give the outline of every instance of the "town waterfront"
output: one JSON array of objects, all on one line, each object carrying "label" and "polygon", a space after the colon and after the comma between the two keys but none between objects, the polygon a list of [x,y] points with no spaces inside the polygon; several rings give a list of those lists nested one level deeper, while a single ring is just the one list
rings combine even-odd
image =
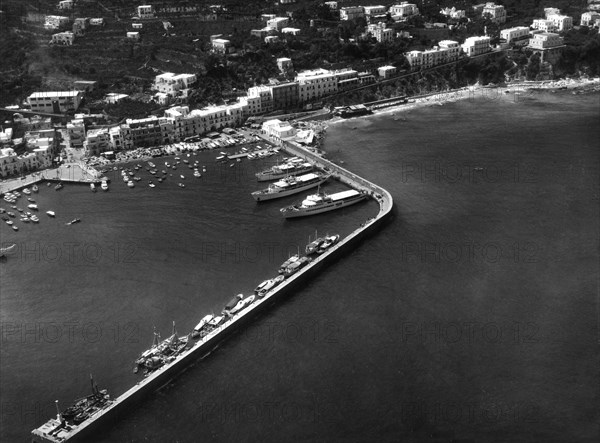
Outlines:
[{"label": "town waterfront", "polygon": [[[344,121],[329,127],[323,148],[333,160],[393,193],[396,216],[384,229],[232,339],[97,437],[99,441],[370,441],[422,441],[453,438],[480,441],[590,441],[597,436],[597,393],[587,388],[596,380],[598,199],[598,94],[576,96],[560,92],[474,98],[444,105]],[[153,190],[142,185],[130,190],[115,176],[109,192],[92,194],[86,186],[67,186],[61,191],[42,188],[37,201],[58,215],[15,233],[1,226],[2,243],[18,243],[19,253],[0,263],[2,332],[1,364],[2,422],[0,441],[26,441],[29,431],[53,415],[55,398],[63,407],[89,392],[89,372],[116,396],[137,380],[131,372],[133,359],[151,344],[153,326],[167,336],[174,319],[181,334],[190,330],[205,313],[218,312],[233,293],[248,292],[275,272],[278,265],[317,232],[347,234],[378,211],[374,202],[292,222],[282,220],[277,210],[295,197],[258,206],[248,193],[261,187],[252,177],[264,161],[216,165],[213,151],[193,156],[208,168],[201,179],[186,178],[186,189],[178,188],[174,177]],[[76,216],[83,220],[79,225],[63,225]]]}]

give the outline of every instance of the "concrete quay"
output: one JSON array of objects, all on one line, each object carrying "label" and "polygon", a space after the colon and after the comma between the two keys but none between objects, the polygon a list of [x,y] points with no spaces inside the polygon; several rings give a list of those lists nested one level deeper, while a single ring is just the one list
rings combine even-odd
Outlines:
[{"label": "concrete quay", "polygon": [[0,182],[0,193],[3,194],[24,188],[43,181],[47,181],[69,183],[81,183],[86,184],[93,183],[95,184],[100,183],[101,174],[96,170],[81,163],[67,163],[55,168],[51,168],[27,174],[23,178],[19,177],[8,179]]}]

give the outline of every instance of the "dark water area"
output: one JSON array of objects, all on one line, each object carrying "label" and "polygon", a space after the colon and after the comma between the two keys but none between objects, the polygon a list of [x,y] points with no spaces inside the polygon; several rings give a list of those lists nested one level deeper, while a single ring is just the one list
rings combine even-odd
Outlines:
[{"label": "dark water area", "polygon": [[[218,349],[89,439],[97,442],[294,441],[514,441],[598,441],[598,185],[599,95],[529,93],[518,96],[474,99],[335,123],[328,128],[324,146],[328,157],[391,191],[395,204],[394,215],[384,228],[224,343]],[[149,176],[129,190],[115,171],[109,192],[92,194],[86,186],[67,186],[61,191],[43,187],[36,198],[41,212],[39,225],[23,226],[17,234],[0,225],[1,243],[17,243],[19,253],[0,263],[2,340],[0,349],[1,441],[28,441],[30,431],[54,415],[54,399],[64,407],[89,392],[89,374],[116,396],[139,380],[131,371],[134,358],[151,344],[153,327],[168,336],[173,320],[182,336],[207,313],[218,313],[233,294],[250,292],[259,282],[276,274],[277,266],[318,232],[347,234],[378,211],[373,201],[318,216],[284,222],[278,208],[297,200],[296,196],[257,205],[248,193],[262,187],[252,177],[267,161],[216,165],[214,151],[190,157],[208,168],[199,180],[182,166],[153,190],[144,185]],[[66,227],[65,222],[77,216],[83,223]],[[185,174],[186,189],[178,188],[179,174]],[[330,191],[345,188],[336,182],[326,185]],[[49,208],[57,212],[55,220],[43,214]],[[154,159],[159,169],[169,159]]]}]

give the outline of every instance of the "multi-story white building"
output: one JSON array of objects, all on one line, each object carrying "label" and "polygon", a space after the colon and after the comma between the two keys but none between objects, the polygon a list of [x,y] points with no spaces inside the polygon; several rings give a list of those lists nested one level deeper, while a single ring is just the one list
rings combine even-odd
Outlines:
[{"label": "multi-story white building", "polygon": [[266,134],[272,141],[278,143],[285,139],[293,137],[296,135],[296,131],[288,122],[284,122],[277,119],[272,119],[274,120],[269,120],[263,123],[262,128],[262,132]]},{"label": "multi-story white building", "polygon": [[379,43],[383,43],[391,41],[394,39],[394,30],[390,28],[387,28],[385,23],[381,22],[376,24],[372,24],[367,26],[367,30]]},{"label": "multi-story white building", "polygon": [[600,13],[588,11],[582,14],[581,17],[580,25],[582,26],[586,26],[591,27],[595,25],[596,21],[596,20],[600,19]]},{"label": "multi-story white building", "polygon": [[195,74],[176,74],[168,72],[156,76],[153,89],[162,93],[169,94],[174,97],[178,95],[188,96],[186,92],[191,86],[197,82],[197,78]]},{"label": "multi-story white building", "polygon": [[50,167],[52,162],[52,154],[51,147],[47,144],[48,140],[39,139],[40,144],[44,144],[46,146],[38,147],[21,155],[17,155],[13,148],[6,148],[0,149],[0,177],[5,178],[10,176],[45,168]]},{"label": "multi-story white building", "polygon": [[389,78],[395,76],[397,72],[397,68],[393,66],[382,66],[377,69],[379,77],[384,79]]},{"label": "multi-story white building", "polygon": [[297,74],[296,80],[299,86],[299,99],[300,103],[312,100],[337,92],[337,80],[335,76],[332,72],[322,69],[303,71]]},{"label": "multi-story white building", "polygon": [[336,1],[326,1],[328,2],[324,2],[324,5],[328,6],[330,10],[337,10],[338,8],[338,2]]},{"label": "multi-story white building", "polygon": [[72,120],[66,126],[67,136],[67,140],[69,147],[74,148],[78,148],[82,147],[85,139],[86,133],[84,122],[84,120],[76,118]]},{"label": "multi-story white building", "polygon": [[132,32],[127,32],[126,34],[126,38],[134,40],[139,40],[140,36],[140,33],[136,31]]},{"label": "multi-story white building", "polygon": [[376,5],[378,6],[365,6],[363,7],[364,13],[364,15],[368,18],[372,16],[376,16],[385,15],[387,12],[386,7],[381,5]]},{"label": "multi-story white building", "polygon": [[247,96],[245,97],[240,97],[239,100],[244,106],[243,110],[245,116],[256,115],[261,113],[261,97],[251,97]]},{"label": "multi-story white building", "polygon": [[137,17],[141,19],[150,19],[154,18],[154,10],[152,5],[139,5],[141,6],[137,6]]},{"label": "multi-story white building", "polygon": [[497,5],[493,3],[486,3],[482,11],[482,17],[489,17],[494,23],[501,24],[506,22],[506,12],[504,6],[500,5]]},{"label": "multi-story white building", "polygon": [[53,44],[67,45],[69,46],[73,44],[75,38],[74,33],[69,31],[53,34],[50,43]]},{"label": "multi-story white building", "polygon": [[343,69],[334,71],[334,75],[337,80],[338,86],[338,90],[342,90],[354,87],[359,85],[358,72],[352,69]]},{"label": "multi-story white building", "polygon": [[552,20],[544,19],[534,19],[531,26],[533,29],[545,32],[551,32],[555,30],[555,25],[553,21]]},{"label": "multi-story white building", "polygon": [[279,41],[279,36],[275,36],[277,35],[273,36],[268,36],[264,38],[264,42],[267,44],[271,44],[276,42]]},{"label": "multi-story white building", "polygon": [[340,16],[340,20],[345,20],[343,21],[352,20],[361,17],[365,16],[364,8],[361,6],[352,6],[348,7],[342,7],[339,11]]},{"label": "multi-story white building", "polygon": [[286,57],[282,57],[277,59],[277,65],[281,73],[284,74],[289,73],[293,71],[293,63],[291,59]]},{"label": "multi-story white building", "polygon": [[269,112],[273,110],[273,94],[272,89],[265,85],[260,85],[248,89],[248,98],[259,98],[260,102],[260,108],[258,112],[261,113]]},{"label": "multi-story white building", "polygon": [[90,20],[89,22],[91,26],[103,26],[104,24],[104,18],[90,18]]},{"label": "multi-story white building", "polygon": [[484,36],[474,36],[466,39],[464,43],[462,44],[462,48],[465,54],[470,57],[479,55],[491,51],[490,42],[490,37]]},{"label": "multi-story white building", "polygon": [[507,44],[508,43],[512,43],[521,41],[529,39],[530,28],[524,26],[520,26],[516,27],[500,30],[500,38],[505,40]]},{"label": "multi-story white building", "polygon": [[36,111],[48,113],[63,113],[72,110],[76,110],[79,106],[83,97],[83,93],[80,91],[60,91],[56,92],[35,92],[28,97],[28,102],[32,111]]},{"label": "multi-story white building", "polygon": [[212,50],[219,53],[225,53],[227,52],[229,47],[231,47],[231,43],[230,40],[218,38],[216,38],[212,40]]},{"label": "multi-story white building", "polygon": [[69,17],[61,16],[49,15],[45,17],[44,28],[48,30],[54,30],[68,25],[70,21]]},{"label": "multi-story white building", "polygon": [[573,28],[573,18],[569,16],[557,14],[547,16],[547,20],[552,21],[555,30],[559,32],[564,32],[569,30]]},{"label": "multi-story white building", "polygon": [[397,17],[402,18],[420,14],[416,4],[411,4],[407,2],[401,2],[401,3],[390,7],[389,12],[392,17]]},{"label": "multi-story white building", "polygon": [[267,22],[267,27],[273,30],[279,31],[285,27],[289,24],[289,18],[285,17],[274,17],[276,18],[269,19]]},{"label": "multi-story white building", "polygon": [[88,131],[83,144],[84,149],[86,155],[91,156],[96,156],[102,153],[107,151],[111,151],[113,148],[111,141],[110,133],[108,128],[102,128],[100,129],[93,129]]},{"label": "multi-story white building", "polygon": [[447,40],[439,41],[439,45],[429,50],[423,51],[412,51],[405,55],[410,64],[412,69],[426,69],[445,63],[458,60],[460,53],[460,47],[458,42]]},{"label": "multi-story white building", "polygon": [[532,49],[542,50],[555,48],[560,47],[564,45],[564,39],[555,33],[539,33],[533,35],[529,42],[528,47]]}]

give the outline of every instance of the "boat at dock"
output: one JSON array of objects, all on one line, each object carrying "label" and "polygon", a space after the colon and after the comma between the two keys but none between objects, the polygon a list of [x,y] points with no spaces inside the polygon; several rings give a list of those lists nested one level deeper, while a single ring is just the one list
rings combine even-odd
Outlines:
[{"label": "boat at dock", "polygon": [[279,209],[284,218],[292,218],[313,215],[334,210],[357,203],[367,198],[368,194],[364,191],[348,190],[329,195],[325,193],[320,193],[308,195],[301,203]]},{"label": "boat at dock", "polygon": [[324,240],[320,245],[317,250],[317,254],[321,254],[323,253],[329,248],[338,242],[340,238],[340,234],[335,234],[337,235],[326,236]]},{"label": "boat at dock", "polygon": [[282,275],[278,275],[277,277],[263,281],[262,283],[258,285],[254,292],[258,297],[262,297],[273,288],[279,284],[284,281],[285,277]]},{"label": "boat at dock", "polygon": [[279,274],[283,274],[285,270],[288,266],[297,261],[300,259],[300,256],[301,255],[297,254],[290,257],[279,266],[278,272]]},{"label": "boat at dock", "polygon": [[106,180],[103,180],[101,183],[101,189],[106,192],[109,189],[108,184]]},{"label": "boat at dock", "polygon": [[304,266],[308,264],[312,259],[308,257],[304,256],[303,256],[286,267],[282,273],[283,276],[287,277],[292,275],[297,272]]},{"label": "boat at dock", "polygon": [[300,160],[301,161],[288,161],[287,163],[273,166],[269,169],[255,174],[258,181],[268,181],[275,180],[292,175],[299,175],[303,173],[313,171],[313,166],[311,163]]},{"label": "boat at dock", "polygon": [[317,253],[318,249],[325,240],[325,238],[321,237],[317,237],[317,235],[315,232],[315,238],[316,239],[311,242],[309,236],[309,243],[306,245],[305,250],[306,255],[310,255],[316,253]]},{"label": "boat at dock", "polygon": [[55,190],[57,190],[57,191],[63,188],[63,185],[61,183],[57,183],[59,184],[55,185]]},{"label": "boat at dock", "polygon": [[90,188],[92,192],[96,192],[96,187],[94,183],[90,183]]},{"label": "boat at dock", "polygon": [[30,204],[29,203],[28,208],[34,210],[38,210],[38,208],[37,204]]},{"label": "boat at dock", "polygon": [[330,176],[324,173],[318,172],[313,172],[298,176],[289,176],[271,184],[268,188],[258,191],[252,192],[252,196],[257,202],[270,200],[295,194],[320,185],[328,180]]},{"label": "boat at dock", "polygon": [[135,365],[134,372],[138,372],[139,369],[143,369],[145,375],[161,367],[165,364],[174,360],[177,355],[187,348],[189,336],[178,337],[175,328],[175,324],[173,321],[173,328],[172,335],[166,339],[161,341],[158,333],[154,332],[154,339],[151,348],[145,351],[135,360]]},{"label": "boat at dock", "polygon": [[196,326],[193,331],[191,336],[192,338],[196,338],[200,337],[203,331],[208,324],[214,317],[214,315],[209,314],[202,318],[201,320]]}]

